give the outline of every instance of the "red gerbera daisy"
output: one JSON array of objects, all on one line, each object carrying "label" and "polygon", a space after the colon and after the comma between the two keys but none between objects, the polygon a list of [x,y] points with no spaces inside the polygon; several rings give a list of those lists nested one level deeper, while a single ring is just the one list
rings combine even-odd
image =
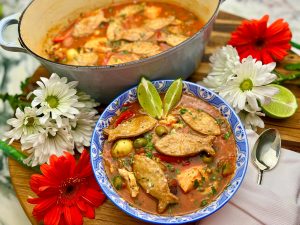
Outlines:
[{"label": "red gerbera daisy", "polygon": [[232,33],[231,40],[227,43],[237,48],[238,53],[241,59],[246,58],[250,55],[254,58],[261,61],[265,64],[276,61],[280,61],[289,53],[287,52],[291,47],[290,43],[292,35],[288,23],[283,21],[283,19],[279,19],[274,22],[268,27],[267,24],[270,16],[266,15],[259,20],[243,21],[241,25]]},{"label": "red gerbera daisy", "polygon": [[62,156],[58,157],[53,154],[50,158],[50,164],[43,164],[40,168],[43,175],[37,174],[32,175],[30,182],[30,188],[39,196],[36,198],[29,198],[28,202],[32,204],[37,204],[33,210],[33,216],[39,221],[44,221],[44,225],[78,225],[83,224],[83,216],[93,219],[95,216],[95,208],[100,206],[106,198],[101,191],[93,175],[91,164],[89,160],[89,154],[85,149],[76,165],[76,159],[70,153],[66,153]]}]

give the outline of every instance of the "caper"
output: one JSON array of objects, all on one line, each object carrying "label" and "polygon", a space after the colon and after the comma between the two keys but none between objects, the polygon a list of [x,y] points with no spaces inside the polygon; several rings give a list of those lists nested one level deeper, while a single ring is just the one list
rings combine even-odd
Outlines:
[{"label": "caper", "polygon": [[114,177],[113,178],[112,182],[113,180],[113,186],[118,190],[120,190],[121,189],[123,185],[123,181],[121,177],[121,176],[118,175]]},{"label": "caper", "polygon": [[160,125],[155,128],[155,133],[160,137],[167,134],[168,133],[168,129],[164,126]]},{"label": "caper", "polygon": [[127,139],[120,139],[122,140],[118,140],[114,145],[111,151],[111,155],[116,158],[123,157],[127,156],[129,153],[133,151],[133,144],[131,140]]},{"label": "caper", "polygon": [[147,144],[147,140],[144,138],[137,138],[133,143],[134,148],[141,148],[146,146]]},{"label": "caper", "polygon": [[207,152],[202,152],[200,155],[200,157],[204,163],[210,164],[209,163],[213,162],[213,158],[214,160],[213,156],[209,155]]}]

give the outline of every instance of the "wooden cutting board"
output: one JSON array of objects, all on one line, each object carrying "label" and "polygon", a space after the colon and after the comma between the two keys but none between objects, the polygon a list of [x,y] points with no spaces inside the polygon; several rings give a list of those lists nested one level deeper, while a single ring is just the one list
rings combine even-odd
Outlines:
[{"label": "wooden cutting board", "polygon": [[[242,18],[224,12],[220,12],[215,24],[210,40],[205,50],[205,54],[202,62],[198,70],[191,76],[190,80],[194,82],[201,80],[209,72],[210,68],[208,61],[209,57],[217,48],[226,44],[230,37],[230,33],[240,24]],[[32,223],[33,224],[38,224],[32,216],[33,205],[27,203],[28,196],[35,196],[29,187],[29,182],[32,171],[24,168],[14,161],[9,159],[9,167],[12,183],[15,189],[18,198],[25,212]],[[276,120],[265,117],[266,127],[273,127],[279,129],[281,135],[283,140],[282,142],[284,147],[300,152],[300,111],[299,108],[294,116],[288,119],[282,120]],[[85,224],[92,225],[135,225],[148,224],[142,222],[127,215],[116,207],[108,199],[103,205],[96,210],[96,220],[85,219]],[[299,81],[294,81],[286,84],[285,86],[295,93],[297,97],[298,105],[300,104],[300,94]],[[285,72],[283,66],[288,63],[300,62],[300,57],[292,53],[278,66],[280,71]],[[48,74],[44,68],[40,67],[32,77],[31,82],[35,82],[42,75]],[[20,149],[19,143],[15,143],[15,147]]]}]

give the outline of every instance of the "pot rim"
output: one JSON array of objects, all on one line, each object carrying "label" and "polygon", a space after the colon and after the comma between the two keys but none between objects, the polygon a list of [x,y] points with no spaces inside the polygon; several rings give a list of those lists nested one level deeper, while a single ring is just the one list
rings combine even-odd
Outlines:
[{"label": "pot rim", "polygon": [[58,66],[63,66],[71,68],[82,69],[86,68],[91,69],[99,69],[108,70],[112,68],[127,68],[149,61],[155,60],[177,50],[178,49],[185,46],[186,44],[195,39],[207,29],[211,24],[214,20],[218,13],[222,0],[218,0],[218,4],[213,14],[210,18],[201,29],[196,32],[195,34],[179,44],[173,47],[158,54],[145,58],[128,62],[126,63],[122,63],[113,65],[97,66],[85,66],[71,65],[55,62],[41,56],[33,51],[27,46],[22,38],[21,33],[21,29],[22,21],[23,17],[27,10],[36,0],[32,0],[28,5],[23,11],[21,14],[19,21],[18,28],[18,33],[19,39],[21,46],[25,48],[28,52],[40,60],[45,61],[48,63],[54,64]]}]

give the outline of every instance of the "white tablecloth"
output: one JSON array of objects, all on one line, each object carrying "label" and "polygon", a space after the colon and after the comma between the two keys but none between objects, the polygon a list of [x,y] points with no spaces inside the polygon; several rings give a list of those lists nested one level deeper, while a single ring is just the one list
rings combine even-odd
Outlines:
[{"label": "white tablecloth", "polygon": [[[279,164],[272,170],[263,174],[262,186],[256,183],[258,171],[253,165],[250,159],[247,172],[243,182],[240,188],[233,198],[224,207],[214,214],[198,222],[198,225],[259,225],[263,224],[270,225],[300,225],[300,154],[286,149],[282,149]],[[258,136],[252,131],[248,131],[248,137],[251,150],[252,147]]]}]

